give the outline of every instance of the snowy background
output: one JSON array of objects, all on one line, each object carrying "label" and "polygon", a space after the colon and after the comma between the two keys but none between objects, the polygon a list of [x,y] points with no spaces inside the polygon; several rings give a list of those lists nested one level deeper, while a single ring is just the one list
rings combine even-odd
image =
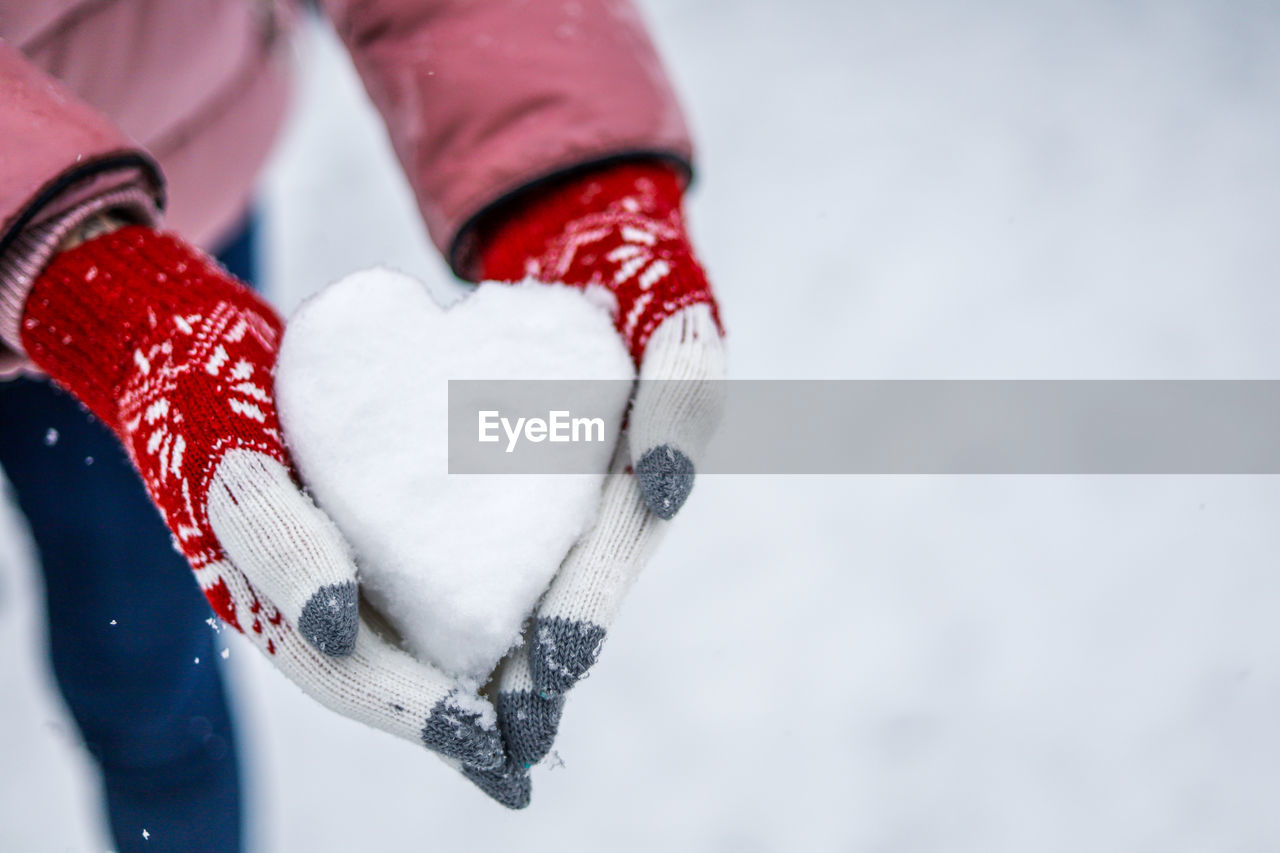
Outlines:
[{"label": "snowy background", "polygon": [[[564,766],[537,768],[531,809],[508,814],[424,752],[321,710],[237,640],[228,639],[253,781],[257,850],[538,850],[1259,851],[1280,849],[1280,524],[1280,478],[1183,477],[705,478],[623,611],[596,672],[571,695],[557,752]],[[829,2],[825,0],[652,0],[643,4],[688,105],[703,157],[692,228],[723,299],[737,378],[1280,378],[1275,331],[1280,311],[1280,9],[1268,2]],[[448,285],[352,72],[327,33],[314,32],[300,51],[306,82],[266,188],[272,272],[282,307],[353,268],[383,262]],[[0,531],[0,850],[104,851],[91,776],[43,664],[36,581],[16,536]]]}]

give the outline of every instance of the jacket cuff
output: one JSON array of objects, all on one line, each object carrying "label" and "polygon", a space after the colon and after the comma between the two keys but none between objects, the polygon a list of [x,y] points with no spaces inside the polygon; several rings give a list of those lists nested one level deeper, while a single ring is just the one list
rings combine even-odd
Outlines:
[{"label": "jacket cuff", "polygon": [[89,218],[103,211],[111,210],[132,223],[154,226],[158,224],[159,216],[154,195],[144,187],[133,184],[119,185],[119,181],[109,181],[110,176],[101,176],[71,191],[85,199],[69,207],[59,205],[60,209],[28,225],[13,238],[0,258],[0,345],[0,370],[11,373],[14,355],[25,359],[20,337],[20,327],[25,301],[36,279],[48,263],[65,237]]}]

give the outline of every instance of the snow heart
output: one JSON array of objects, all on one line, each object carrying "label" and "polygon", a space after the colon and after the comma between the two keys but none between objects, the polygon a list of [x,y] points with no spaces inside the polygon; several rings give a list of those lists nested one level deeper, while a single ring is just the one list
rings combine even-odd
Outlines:
[{"label": "snow heart", "polygon": [[[447,380],[452,379],[632,379],[635,371],[608,313],[576,288],[535,284],[485,284],[447,311],[436,305],[422,284],[400,273],[376,269],[352,274],[306,302],[288,322],[276,369],[276,399],[288,446],[299,471],[318,504],[332,517],[356,551],[362,592],[401,635],[412,652],[455,676],[483,679],[518,639],[522,625],[574,542],[591,526],[617,435],[591,445],[593,475],[523,476],[447,476]],[[627,401],[627,383],[619,382],[607,403],[617,424]]]}]

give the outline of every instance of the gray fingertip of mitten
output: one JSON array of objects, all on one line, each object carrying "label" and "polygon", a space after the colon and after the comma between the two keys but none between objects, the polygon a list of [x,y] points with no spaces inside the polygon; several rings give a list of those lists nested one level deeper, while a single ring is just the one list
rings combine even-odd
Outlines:
[{"label": "gray fingertip of mitten", "polygon": [[297,627],[302,636],[315,648],[327,656],[338,657],[350,655],[355,649],[359,623],[358,593],[355,580],[321,586],[306,602],[299,617]]},{"label": "gray fingertip of mitten", "polygon": [[531,799],[531,782],[528,772],[508,763],[500,768],[485,770],[463,767],[461,772],[487,795],[509,809],[518,810],[528,806]]},{"label": "gray fingertip of mitten", "polygon": [[511,761],[519,768],[528,769],[542,760],[550,750],[555,740],[565,701],[563,695],[545,698],[527,690],[499,693],[497,705],[499,723]]},{"label": "gray fingertip of mitten", "polygon": [[695,479],[695,469],[692,461],[686,454],[668,444],[663,444],[645,451],[634,466],[642,497],[647,507],[662,519],[668,520],[675,516],[690,495]]},{"label": "gray fingertip of mitten", "polygon": [[605,628],[590,622],[557,617],[535,618],[529,648],[529,664],[536,695],[547,700],[560,696],[580,680],[596,661],[606,632]]},{"label": "gray fingertip of mitten", "polygon": [[486,725],[481,714],[463,707],[453,695],[437,702],[427,720],[420,734],[422,742],[430,749],[448,758],[456,759],[467,768],[491,771],[506,764],[506,754],[500,732],[494,725]]}]

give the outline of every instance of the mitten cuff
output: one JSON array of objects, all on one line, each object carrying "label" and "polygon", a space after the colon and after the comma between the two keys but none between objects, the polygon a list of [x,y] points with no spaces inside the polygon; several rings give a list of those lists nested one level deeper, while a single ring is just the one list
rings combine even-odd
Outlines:
[{"label": "mitten cuff", "polygon": [[591,171],[530,193],[509,206],[481,232],[480,271],[483,278],[511,282],[531,277],[542,281],[582,287],[601,286],[614,296],[614,323],[638,366],[642,360],[649,337],[665,319],[694,304],[707,304],[718,328],[718,310],[705,274],[694,255],[681,209],[683,187],[680,173],[662,161],[639,160]]},{"label": "mitten cuff", "polygon": [[[258,297],[226,273],[213,259],[178,238],[139,226],[128,226],[56,254],[36,280],[26,300],[21,322],[21,345],[33,363],[74,394],[107,425],[116,428],[125,373],[148,374],[151,365],[137,343],[164,321],[183,326],[183,317],[191,317],[190,325],[219,303],[259,302]],[[262,303],[262,316],[274,316]]]},{"label": "mitten cuff", "polygon": [[20,324],[24,304],[37,277],[56,252],[63,239],[88,219],[105,211],[115,211],[134,222],[149,222],[154,216],[154,200],[144,189],[131,186],[105,193],[76,206],[67,212],[29,226],[20,232],[0,258],[0,344],[22,355]]},{"label": "mitten cuff", "polygon": [[[683,195],[683,178],[673,165],[656,159],[631,161],[588,171],[536,188],[513,200],[480,227],[479,277],[490,280],[519,280],[531,275],[537,276],[539,263],[558,238],[576,221],[591,214],[603,212],[629,198],[634,200],[637,212],[663,220],[680,211]],[[637,194],[638,186],[647,191]]]}]

